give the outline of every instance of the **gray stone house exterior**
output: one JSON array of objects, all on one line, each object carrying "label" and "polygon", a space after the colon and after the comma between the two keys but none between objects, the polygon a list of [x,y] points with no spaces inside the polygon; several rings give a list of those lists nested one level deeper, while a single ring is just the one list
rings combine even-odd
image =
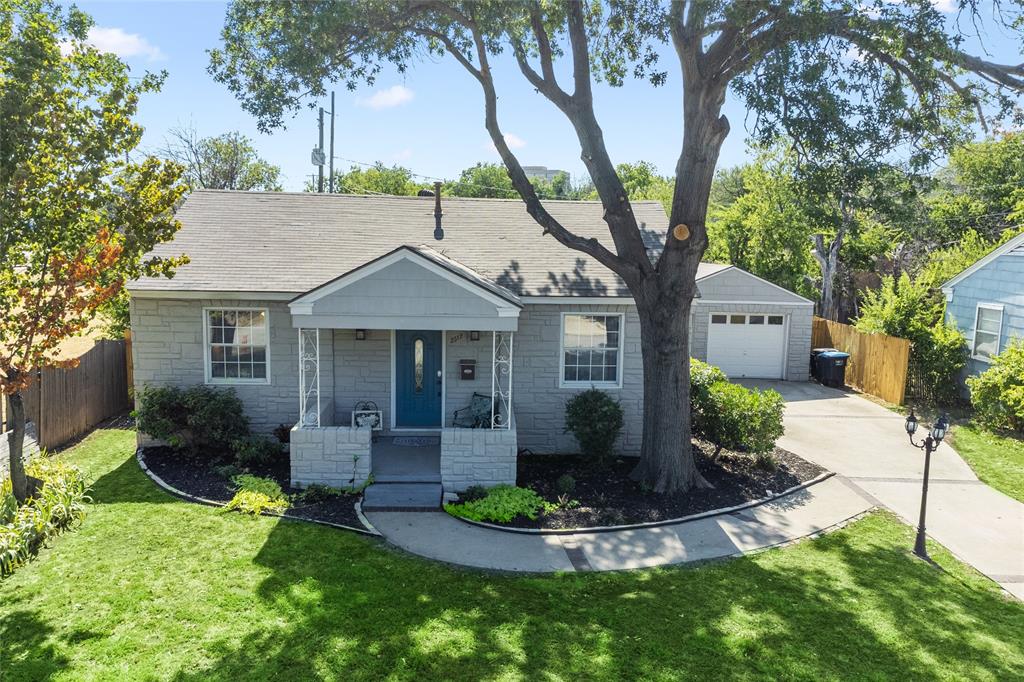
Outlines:
[{"label": "gray stone house exterior", "polygon": [[[130,284],[135,386],[208,384],[233,388],[242,399],[254,430],[268,433],[281,424],[292,426],[290,452],[293,484],[359,485],[372,473],[377,481],[405,476],[402,457],[425,464],[446,491],[460,491],[473,484],[514,483],[518,452],[551,453],[576,451],[575,439],[564,433],[564,403],[572,394],[593,386],[609,392],[623,405],[626,425],[617,445],[623,455],[639,454],[643,405],[639,323],[630,294],[619,278],[586,255],[568,249],[541,233],[520,201],[477,199],[206,191],[194,191],[177,213],[183,227],[173,242],[159,246],[157,255],[187,254],[191,260],[170,279],[140,279]],[[698,274],[701,297],[693,307],[692,356],[719,364],[731,375],[806,381],[813,303],[730,265],[702,264]],[[552,201],[549,211],[574,233],[610,242],[599,202]],[[667,218],[658,202],[633,203],[653,257]],[[466,424],[465,417],[474,398],[485,406],[483,423]]]}]

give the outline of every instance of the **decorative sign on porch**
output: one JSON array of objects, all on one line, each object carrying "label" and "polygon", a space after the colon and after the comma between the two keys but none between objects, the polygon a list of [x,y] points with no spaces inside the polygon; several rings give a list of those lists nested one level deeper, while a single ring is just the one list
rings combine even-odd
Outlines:
[{"label": "decorative sign on porch", "polygon": [[351,419],[351,424],[352,428],[369,426],[374,431],[381,431],[383,425],[382,412],[373,401],[359,401],[355,406],[352,412]]}]

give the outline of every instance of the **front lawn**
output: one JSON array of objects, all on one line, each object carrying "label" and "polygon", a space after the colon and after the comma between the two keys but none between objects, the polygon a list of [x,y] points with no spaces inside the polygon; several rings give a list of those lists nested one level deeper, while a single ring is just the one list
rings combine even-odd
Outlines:
[{"label": "front lawn", "polygon": [[981,427],[973,425],[955,426],[952,432],[953,444],[958,453],[966,460],[981,480],[994,488],[1019,501],[1024,502],[1024,441],[1010,437],[997,435]]},{"label": "front lawn", "polygon": [[1024,607],[1003,597],[990,582],[962,566],[938,546],[929,548],[945,570],[939,571],[909,555],[912,531],[887,514],[877,513],[827,537],[750,557],[701,567],[623,573],[520,577],[459,570],[398,553],[369,538],[300,522],[242,516],[176,500],[157,489],[137,468],[131,431],[99,431],[67,454],[94,480],[90,512],[80,530],[60,537],[34,561],[0,584],[0,659],[3,680],[108,679],[248,680],[253,679],[680,679],[1024,678]]}]

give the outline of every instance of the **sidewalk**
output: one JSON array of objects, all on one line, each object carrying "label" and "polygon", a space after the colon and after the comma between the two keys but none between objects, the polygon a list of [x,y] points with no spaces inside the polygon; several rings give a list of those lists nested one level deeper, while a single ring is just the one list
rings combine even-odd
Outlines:
[{"label": "sidewalk", "polygon": [[826,530],[869,509],[873,505],[864,495],[833,477],[811,487],[758,506],[719,516],[653,528],[568,535],[528,535],[483,528],[462,522],[443,512],[366,512],[365,516],[389,542],[411,553],[450,563],[487,569],[524,572],[583,571],[601,571],[639,568],[728,557],[770,547]]}]

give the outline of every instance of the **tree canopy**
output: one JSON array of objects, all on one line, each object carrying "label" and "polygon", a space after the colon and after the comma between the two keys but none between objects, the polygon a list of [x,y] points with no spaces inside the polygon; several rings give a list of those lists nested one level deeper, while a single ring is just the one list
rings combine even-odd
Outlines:
[{"label": "tree canopy", "polygon": [[170,240],[179,227],[172,210],[187,188],[179,181],[183,169],[175,163],[149,158],[137,164],[126,161],[126,153],[137,148],[143,129],[133,121],[141,95],[157,90],[163,79],[159,74],[132,80],[127,66],[112,54],[102,53],[85,43],[91,19],[74,8],[65,9],[45,0],[0,0],[0,171],[0,311],[0,392],[11,399],[14,436],[10,453],[14,494],[22,501],[27,490],[20,457],[25,421],[19,393],[33,380],[33,370],[58,363],[53,353],[64,339],[83,331],[99,307],[118,294],[126,279],[142,276],[170,276],[184,258],[144,257],[157,243]]},{"label": "tree canopy", "polygon": [[170,130],[161,155],[182,165],[185,169],[185,177],[191,188],[245,190],[280,191],[280,168],[260,158],[251,139],[236,131],[209,137],[200,137],[193,127],[177,127]]}]

